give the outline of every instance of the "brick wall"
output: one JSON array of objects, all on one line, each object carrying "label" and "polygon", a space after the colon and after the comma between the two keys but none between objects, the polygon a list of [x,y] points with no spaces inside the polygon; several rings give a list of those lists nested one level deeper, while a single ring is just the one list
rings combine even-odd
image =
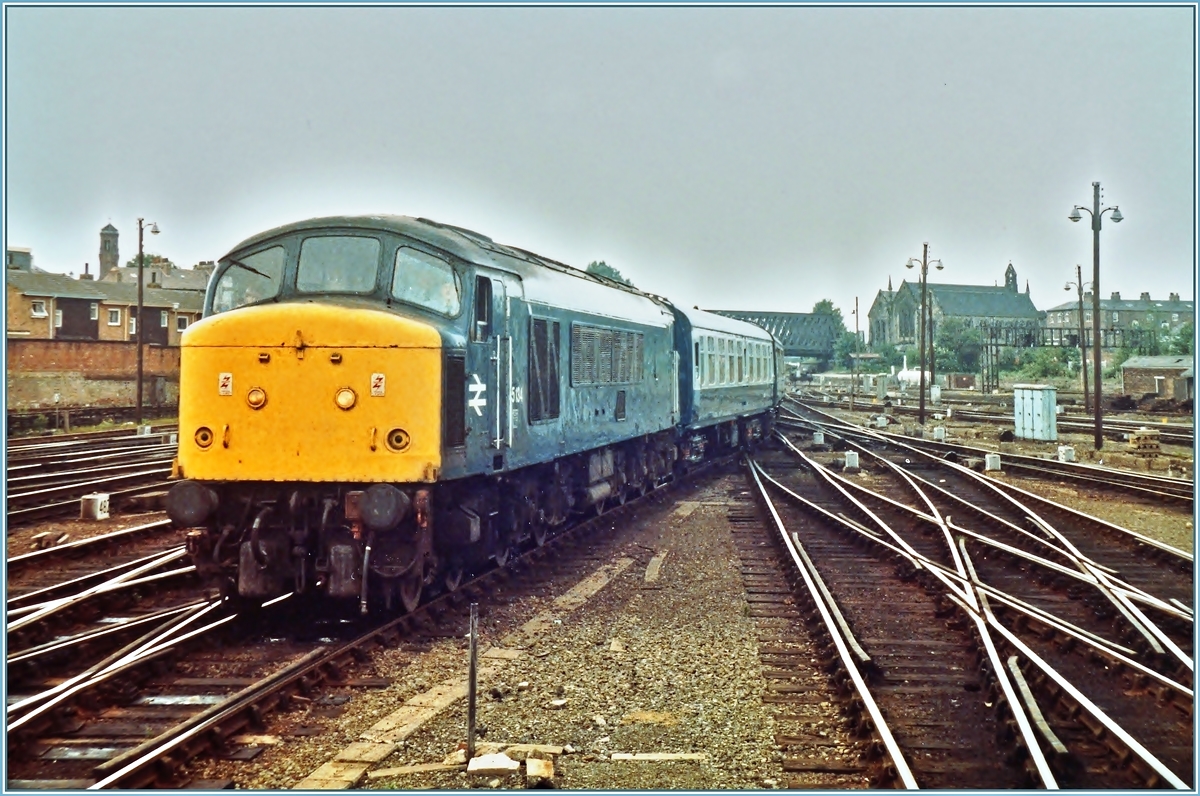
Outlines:
[{"label": "brick wall", "polygon": [[1127,368],[1122,370],[1123,384],[1123,392],[1127,395],[1139,397],[1145,394],[1156,392],[1156,376],[1163,377],[1162,388],[1163,397],[1172,398],[1174,394],[1174,383],[1185,368]]},{"label": "brick wall", "polygon": [[[63,408],[94,406],[133,406],[136,401],[136,344],[119,342],[7,339],[7,409],[26,410],[54,407],[53,394],[60,395],[59,406]],[[176,405],[178,401],[179,349],[147,345],[144,349],[143,376],[143,401],[147,406]]]}]

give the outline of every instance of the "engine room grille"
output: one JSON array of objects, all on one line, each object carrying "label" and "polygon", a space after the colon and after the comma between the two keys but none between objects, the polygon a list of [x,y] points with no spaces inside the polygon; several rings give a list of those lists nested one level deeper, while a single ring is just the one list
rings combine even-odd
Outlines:
[{"label": "engine room grille", "polygon": [[571,329],[571,383],[576,386],[637,383],[643,379],[643,355],[644,337],[642,333],[581,325],[573,325]]}]

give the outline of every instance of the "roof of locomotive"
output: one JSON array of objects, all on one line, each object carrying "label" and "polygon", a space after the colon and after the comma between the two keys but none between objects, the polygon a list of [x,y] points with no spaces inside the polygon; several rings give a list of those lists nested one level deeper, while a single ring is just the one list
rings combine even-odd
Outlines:
[{"label": "roof of locomotive", "polygon": [[673,321],[667,302],[662,299],[614,281],[517,248],[500,244],[482,234],[422,218],[394,215],[373,215],[368,216],[341,216],[314,218],[281,226],[256,235],[238,244],[229,254],[276,237],[302,231],[331,228],[386,231],[423,241],[467,262],[513,273],[521,278],[526,301],[665,328]]}]

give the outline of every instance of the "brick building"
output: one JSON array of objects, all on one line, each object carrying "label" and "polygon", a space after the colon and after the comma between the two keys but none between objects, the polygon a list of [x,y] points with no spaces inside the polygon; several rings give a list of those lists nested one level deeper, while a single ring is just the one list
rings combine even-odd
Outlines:
[{"label": "brick building", "polygon": [[1125,394],[1138,397],[1151,394],[1159,397],[1182,401],[1193,397],[1194,389],[1193,356],[1189,355],[1183,356],[1172,355],[1168,356],[1136,356],[1126,360],[1121,367],[1122,377],[1122,390]]},{"label": "brick building", "polygon": [[177,347],[183,330],[200,317],[203,305],[203,293],[148,287],[143,290],[143,311],[140,325],[137,318],[137,284],[109,283],[75,279],[63,274],[9,270],[6,274],[7,310],[7,336],[46,339],[136,341],[139,326],[145,330],[145,341],[149,344]]},{"label": "brick building", "polygon": [[[1110,298],[1100,300],[1101,326],[1105,329],[1119,329],[1129,331],[1143,329],[1157,329],[1163,334],[1176,332],[1185,324],[1195,320],[1194,301],[1181,300],[1179,293],[1170,293],[1167,300],[1153,300],[1148,292],[1143,292],[1137,300],[1122,299],[1119,292],[1113,292]],[[1079,326],[1079,303],[1077,298],[1046,310],[1045,325],[1046,329],[1059,329],[1076,330]],[[1084,294],[1084,326],[1090,329],[1092,324],[1093,298],[1089,292]]]},{"label": "brick building", "polygon": [[6,272],[7,320],[6,332],[8,337],[25,337],[45,339],[100,339],[99,329],[100,307],[107,297],[90,282],[77,280],[66,275],[10,268]]}]

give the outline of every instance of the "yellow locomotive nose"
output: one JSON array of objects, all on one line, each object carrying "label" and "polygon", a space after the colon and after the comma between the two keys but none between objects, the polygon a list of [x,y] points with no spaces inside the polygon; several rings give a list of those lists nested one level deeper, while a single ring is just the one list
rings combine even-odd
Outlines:
[{"label": "yellow locomotive nose", "polygon": [[185,478],[205,480],[412,482],[432,480],[440,467],[442,348],[439,332],[428,324],[381,310],[307,303],[252,306],[204,319],[189,330],[181,352],[180,409],[181,444],[179,459]]}]

